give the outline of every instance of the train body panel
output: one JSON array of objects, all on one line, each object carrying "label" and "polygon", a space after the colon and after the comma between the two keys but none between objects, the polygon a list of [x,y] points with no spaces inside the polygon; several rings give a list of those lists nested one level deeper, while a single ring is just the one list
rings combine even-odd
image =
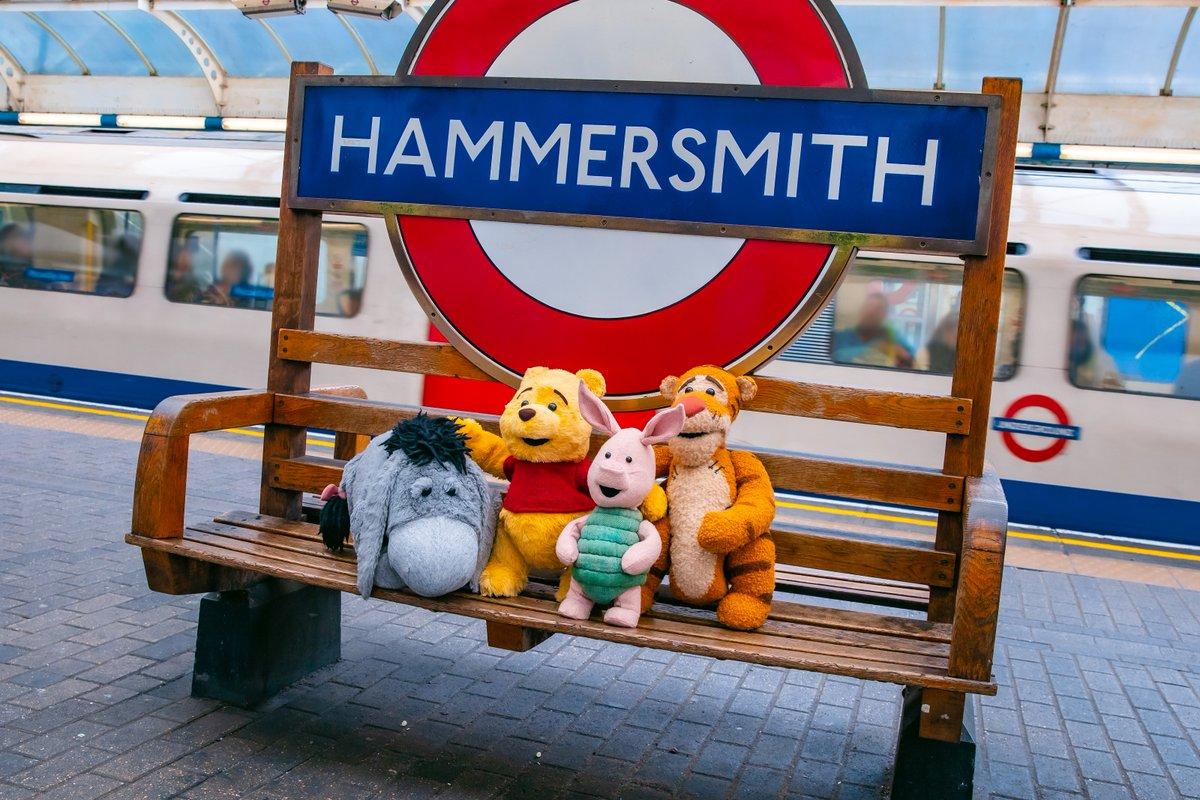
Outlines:
[{"label": "train body panel", "polygon": [[[1010,364],[993,386],[992,425],[1009,429],[990,431],[989,456],[1008,485],[1014,521],[1200,545],[1200,400],[1167,395],[1171,374],[1200,353],[1200,277],[1200,260],[1177,263],[1081,257],[1084,252],[1200,254],[1200,176],[1139,173],[1054,174],[1022,172],[1015,190],[1010,239],[1019,245],[1007,266],[1014,273],[1001,348],[1011,348]],[[134,211],[140,215],[136,281],[128,298],[0,287],[0,388],[140,406],[172,392],[214,386],[260,386],[263,382],[270,315],[261,310],[169,301],[168,271],[182,245],[181,218],[203,234],[205,219],[226,220],[225,239],[263,248],[234,222],[278,217],[261,199],[277,197],[282,155],[276,143],[97,142],[95,135],[62,142],[0,138],[0,209],[29,205]],[[819,383],[933,394],[949,393],[948,375],[838,362],[835,346],[853,300],[883,290],[919,317],[895,317],[908,335],[929,338],[933,320],[954,310],[952,293],[927,291],[916,303],[906,261],[867,253],[855,265],[883,264],[876,278],[846,279],[822,340],[813,330],[761,373]],[[362,300],[356,316],[318,316],[318,330],[386,338],[425,339],[429,323],[403,280],[381,219],[326,218],[363,227],[344,245],[366,272],[350,285]],[[944,438],[938,434],[746,413],[735,429],[739,440],[759,446],[871,460],[903,452],[908,463],[939,469]],[[1124,342],[1118,319],[1149,337],[1144,354],[1158,358],[1151,373],[1110,386],[1082,387],[1083,373],[1068,365],[1079,325],[1092,325],[1093,351]],[[373,398],[414,404],[422,399],[420,379],[399,374],[316,365],[313,385],[360,384]],[[1179,307],[1182,321],[1141,332],[1135,320],[1169,312]],[[1162,295],[1159,286],[1184,287],[1196,304]],[[81,192],[30,193],[37,186],[78,187]],[[1114,349],[1113,364],[1129,373],[1128,355]],[[215,266],[219,245],[199,244]],[[1157,350],[1175,346],[1179,365]],[[60,247],[88,249],[68,236]],[[128,196],[110,196],[90,190],[123,190]]]}]

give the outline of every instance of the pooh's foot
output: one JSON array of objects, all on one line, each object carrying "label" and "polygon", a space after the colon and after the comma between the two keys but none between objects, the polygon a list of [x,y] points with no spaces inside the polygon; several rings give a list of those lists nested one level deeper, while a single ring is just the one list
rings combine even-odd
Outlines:
[{"label": "pooh's foot", "polygon": [[571,575],[571,569],[569,568],[561,574],[559,581],[559,585],[555,595],[555,600],[561,603],[567,597],[572,580]]},{"label": "pooh's foot", "polygon": [[770,602],[759,597],[738,592],[731,592],[721,599],[717,607],[716,615],[719,622],[727,627],[740,630],[752,630],[761,627],[767,619],[770,611]]},{"label": "pooh's foot", "polygon": [[484,596],[497,597],[510,597],[519,595],[526,585],[526,580],[509,568],[499,565],[490,565],[482,571],[479,582],[480,594]]}]

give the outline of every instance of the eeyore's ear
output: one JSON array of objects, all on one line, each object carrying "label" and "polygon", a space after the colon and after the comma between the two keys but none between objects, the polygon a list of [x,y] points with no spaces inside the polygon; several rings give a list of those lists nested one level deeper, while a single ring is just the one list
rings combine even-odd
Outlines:
[{"label": "eeyore's ear", "polygon": [[480,495],[480,506],[481,520],[479,530],[477,561],[470,583],[470,590],[478,594],[480,575],[488,562],[493,548],[496,528],[502,498],[498,492],[492,490],[481,472],[475,466],[474,474],[469,474],[469,477],[476,478],[473,482]]},{"label": "eeyore's ear", "polygon": [[679,434],[682,429],[686,415],[683,405],[673,405],[656,413],[644,426],[641,440],[643,444],[651,446],[665,442]]},{"label": "eeyore's ear", "polygon": [[392,492],[399,458],[389,458],[381,443],[375,440],[360,455],[347,464],[342,484],[347,487],[351,526],[357,562],[357,586],[363,598],[369,598],[373,590],[377,568],[387,527]]},{"label": "eeyore's ear", "polygon": [[604,403],[588,388],[585,382],[581,381],[579,387],[579,399],[580,411],[585,420],[591,424],[594,429],[608,435],[614,435],[620,428],[614,416]]}]

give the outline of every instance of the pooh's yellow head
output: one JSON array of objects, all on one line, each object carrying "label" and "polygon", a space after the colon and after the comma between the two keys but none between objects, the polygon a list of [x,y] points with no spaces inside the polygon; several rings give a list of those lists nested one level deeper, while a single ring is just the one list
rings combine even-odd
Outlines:
[{"label": "pooh's yellow head", "polygon": [[604,396],[605,382],[600,372],[586,368],[574,374],[565,370],[542,367],[531,367],[526,371],[514,396],[506,405],[500,418],[500,431],[510,453],[517,459],[535,462],[570,462],[582,460],[588,452],[592,428],[580,413],[578,393],[581,380],[596,396]]}]

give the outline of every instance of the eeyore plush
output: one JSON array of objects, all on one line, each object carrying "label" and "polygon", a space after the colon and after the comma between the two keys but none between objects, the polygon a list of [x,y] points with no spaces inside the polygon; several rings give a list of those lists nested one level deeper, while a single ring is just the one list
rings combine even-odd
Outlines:
[{"label": "eeyore plush", "polygon": [[468,456],[465,440],[452,420],[421,413],[378,436],[345,466],[341,487],[328,487],[322,496],[328,500],[321,516],[321,533],[326,546],[338,552],[352,531],[357,558],[358,588],[365,599],[376,586],[389,589],[406,588],[417,594],[433,598],[468,586],[477,592],[479,575],[489,558],[493,542],[499,502],[479,467]]}]

